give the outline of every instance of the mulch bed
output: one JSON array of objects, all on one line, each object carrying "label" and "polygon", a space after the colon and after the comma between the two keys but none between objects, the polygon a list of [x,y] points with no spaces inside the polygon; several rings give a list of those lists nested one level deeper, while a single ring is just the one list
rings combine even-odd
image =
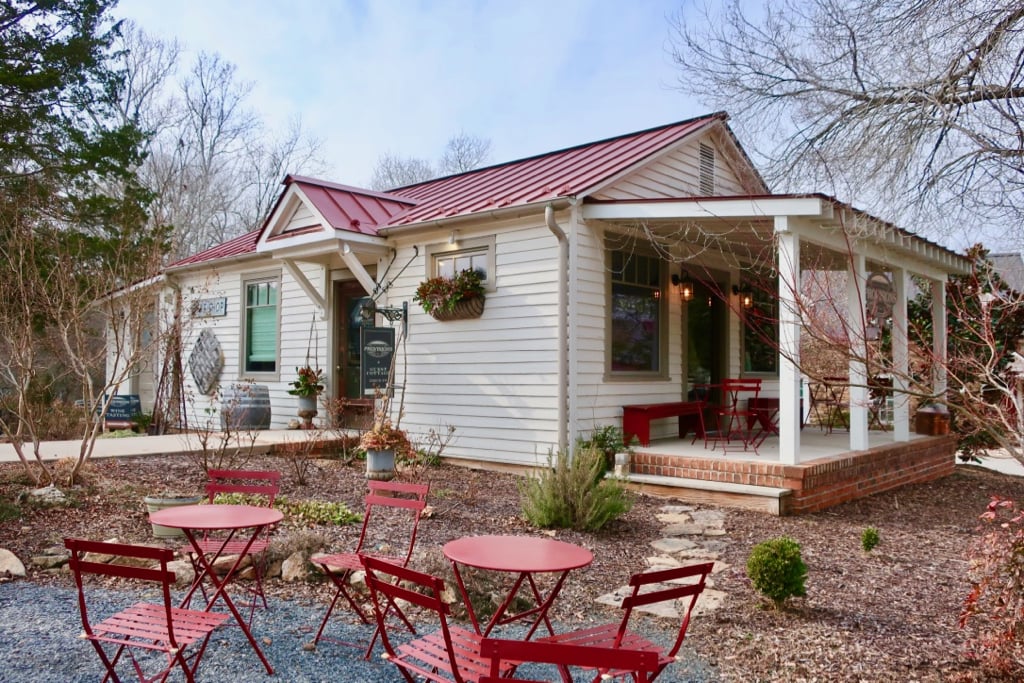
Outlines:
[{"label": "mulch bed", "polygon": [[[967,655],[969,632],[956,624],[968,590],[967,549],[977,535],[978,517],[993,494],[1024,499],[1024,479],[964,465],[946,479],[875,496],[811,515],[783,518],[736,510],[727,511],[720,561],[728,566],[714,577],[716,588],[728,594],[720,610],[696,618],[686,642],[728,681],[950,681],[1015,680],[990,677]],[[204,477],[193,463],[179,455],[94,461],[82,486],[70,490],[74,505],[68,508],[23,507],[22,517],[0,522],[0,543],[26,561],[70,536],[140,542],[152,542],[142,497],[167,488],[201,490]],[[516,475],[443,466],[402,473],[402,478],[430,481],[432,513],[421,525],[417,561],[436,571],[440,547],[447,540],[471,533],[537,533],[521,518]],[[552,617],[564,623],[617,619],[615,610],[596,604],[593,600],[644,567],[643,558],[657,554],[648,545],[662,535],[656,513],[665,504],[685,502],[639,495],[631,512],[598,534],[557,530],[554,537],[593,549],[594,565],[571,576],[557,603]],[[809,571],[806,597],[791,600],[784,611],[767,609],[745,576],[745,561],[755,543],[784,534],[800,542]],[[343,502],[360,512],[366,471],[363,464],[317,459],[306,484],[299,486],[289,464],[273,457],[247,462],[251,468],[278,468],[285,473],[282,494],[292,500],[315,499]],[[288,599],[326,602],[328,590],[321,580],[292,583],[269,581],[270,593]],[[306,529],[332,551],[353,548],[358,535],[358,525]],[[19,464],[0,464],[0,502],[14,502],[29,486]],[[879,529],[882,543],[870,554],[861,550],[860,535],[867,525]],[[49,573],[29,567],[29,581],[70,583],[67,573]]]}]

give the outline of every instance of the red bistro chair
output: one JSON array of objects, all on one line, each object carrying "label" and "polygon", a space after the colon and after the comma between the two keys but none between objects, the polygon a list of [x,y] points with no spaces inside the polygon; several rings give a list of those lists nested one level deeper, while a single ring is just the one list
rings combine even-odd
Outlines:
[{"label": "red bistro chair", "polygon": [[[490,659],[481,654],[482,636],[472,630],[449,624],[450,606],[442,599],[445,587],[442,579],[364,554],[363,561],[376,619],[385,652],[382,657],[396,666],[408,683],[416,683],[421,679],[438,683],[477,683],[482,676],[493,670]],[[413,637],[396,639],[389,633],[389,616],[392,623],[399,621]],[[414,624],[423,624],[425,614],[435,625],[430,633],[420,634]],[[514,667],[512,663],[497,664],[497,677],[506,676]]]},{"label": "red bistro chair", "polygon": [[[482,655],[491,659],[491,668],[488,675],[481,678],[479,683],[498,683],[511,679],[500,675],[502,661],[521,666],[524,662],[550,664],[558,667],[564,681],[571,683],[572,679],[569,675],[569,667],[597,669],[599,678],[607,671],[628,672],[636,683],[648,683],[659,668],[659,656],[657,652],[648,650],[634,650],[612,647],[601,647],[534,641],[508,640],[485,638],[481,645]],[[545,683],[545,680],[522,678],[517,676],[513,679],[529,683]]]},{"label": "red bistro chair", "polygon": [[[208,470],[206,489],[209,504],[214,504],[217,496],[221,494],[240,494],[248,500],[255,500],[267,507],[272,507],[280,490],[281,473],[276,471],[248,470]],[[267,603],[262,583],[267,548],[269,547],[269,536],[265,533],[255,540],[248,549],[253,565],[252,601],[248,621],[251,625],[256,606],[261,603],[266,610]],[[216,534],[207,532],[196,543],[204,553],[221,556],[236,555],[244,550],[248,540],[243,538],[227,540]],[[201,575],[203,567],[192,545],[184,545],[180,551],[190,559],[197,578]],[[202,583],[200,587],[206,597],[205,587]]]},{"label": "red bistro chair", "polygon": [[[691,618],[691,614],[699,596],[703,591],[714,563],[709,562],[688,566],[636,574],[628,580],[633,592],[622,601],[623,617],[619,623],[609,623],[540,639],[540,642],[560,643],[591,647],[616,648],[626,648],[632,650],[652,650],[658,653],[658,666],[648,680],[653,681],[670,664],[674,662],[684,640]],[[640,633],[629,628],[630,618],[635,608],[664,602],[673,603],[680,600],[681,619],[676,638],[672,646],[666,649],[653,642]],[[613,669],[602,674],[594,680],[632,676],[632,671]]]},{"label": "red bistro chair", "polygon": [[[354,551],[313,558],[314,561],[333,584],[335,591],[314,639],[314,643],[324,640],[331,640],[322,634],[339,598],[343,597],[364,624],[370,624],[372,615],[367,614],[350,591],[349,581],[353,572],[363,569],[360,555],[364,554],[380,558],[403,567],[407,566],[415,544],[419,524],[429,490],[429,485],[389,481],[368,480],[368,492],[365,498],[365,509],[360,537]],[[383,531],[374,530],[375,520],[386,521],[384,517],[393,517],[397,515],[407,517],[405,533],[399,538],[395,538],[393,526],[387,525],[387,547],[382,547]],[[375,632],[365,653],[369,657],[377,636]]]},{"label": "red bistro chair", "polygon": [[721,405],[716,412],[716,431],[704,441],[706,447],[708,441],[723,441],[723,448],[728,448],[734,440],[742,443],[744,451],[751,447],[756,451],[757,432],[753,428],[760,425],[757,411],[750,409],[751,401],[756,405],[763,381],[759,378],[753,379],[723,379],[721,385]]},{"label": "red bistro chair", "polygon": [[[164,681],[176,665],[180,667],[187,681],[192,682],[213,631],[231,616],[226,613],[208,612],[174,607],[170,599],[176,575],[166,567],[175,558],[173,549],[73,539],[65,539],[64,544],[70,552],[69,565],[73,573],[78,593],[79,609],[84,630],[82,637],[93,645],[107,672],[104,680],[120,681],[117,666],[123,654],[127,652],[133,668],[140,681]],[[91,610],[86,588],[87,575],[133,580],[138,583],[153,584],[160,599],[152,602],[138,602],[98,621]],[[165,654],[164,667],[155,673],[145,672],[142,667],[151,668],[156,658],[135,656],[136,649]],[[112,558],[109,562],[99,561],[99,557]],[[153,592],[147,585],[147,594]]]}]

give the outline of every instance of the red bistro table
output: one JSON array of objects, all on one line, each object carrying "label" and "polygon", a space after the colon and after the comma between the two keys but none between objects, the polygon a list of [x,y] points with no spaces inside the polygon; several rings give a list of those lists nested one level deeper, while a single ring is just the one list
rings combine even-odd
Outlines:
[{"label": "red bistro table", "polygon": [[[243,505],[189,505],[165,509],[150,514],[150,522],[182,530],[195,550],[203,569],[195,579],[182,604],[188,604],[203,580],[207,579],[213,584],[215,591],[207,603],[206,611],[211,611],[217,600],[222,599],[270,675],[273,669],[226,590],[228,584],[236,574],[251,545],[265,528],[280,521],[283,517],[283,512],[271,508]],[[246,529],[250,529],[250,535],[244,549],[225,575],[220,579],[213,570],[213,565],[229,542],[240,532]],[[211,555],[201,551],[195,533],[206,531],[228,531],[220,548]]]},{"label": "red bistro table", "polygon": [[[454,574],[473,626],[477,633],[488,636],[494,627],[537,615],[524,639],[529,640],[543,621],[551,635],[555,635],[547,613],[560,591],[566,577],[571,570],[589,565],[593,560],[592,552],[579,546],[551,539],[525,536],[484,535],[459,538],[444,545],[443,553],[452,563]],[[505,600],[498,608],[485,628],[481,631],[459,570],[459,564],[484,570],[518,573],[519,575]],[[533,593],[535,606],[517,614],[505,616],[508,609],[525,581]],[[560,573],[553,588],[544,597],[533,579],[536,573]]]}]

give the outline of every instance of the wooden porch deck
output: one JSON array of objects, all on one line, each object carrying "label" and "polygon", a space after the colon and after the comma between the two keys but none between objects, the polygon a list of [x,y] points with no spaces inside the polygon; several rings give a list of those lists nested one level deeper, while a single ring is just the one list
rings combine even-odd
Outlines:
[{"label": "wooden porch deck", "polygon": [[908,484],[932,480],[952,473],[955,463],[955,436],[932,437],[913,434],[908,442],[895,442],[891,431],[873,431],[869,433],[869,450],[857,452],[849,450],[849,433],[838,429],[829,434],[810,426],[801,432],[800,464],[784,465],[779,462],[778,437],[770,437],[755,451],[738,448],[705,448],[701,438],[691,444],[691,438],[653,440],[650,447],[634,447],[627,477],[630,487],[650,494],[675,497],[696,502],[758,510],[780,515],[811,512]]}]

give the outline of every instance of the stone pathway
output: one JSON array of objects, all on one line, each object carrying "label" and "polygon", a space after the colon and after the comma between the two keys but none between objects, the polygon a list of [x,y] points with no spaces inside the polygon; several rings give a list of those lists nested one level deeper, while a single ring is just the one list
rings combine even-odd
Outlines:
[{"label": "stone pathway", "polygon": [[[699,562],[714,561],[715,565],[707,582],[707,586],[699,598],[693,611],[694,615],[712,612],[721,606],[725,593],[714,588],[714,576],[730,566],[719,560],[720,552],[728,542],[724,528],[725,513],[715,510],[707,510],[688,505],[667,505],[662,507],[657,515],[658,520],[664,524],[663,537],[650,544],[655,553],[645,559],[650,570],[666,569]],[[662,603],[636,609],[661,617],[678,619],[682,616],[673,604]],[[628,585],[596,598],[599,603],[618,607],[625,596],[632,591]]]}]

